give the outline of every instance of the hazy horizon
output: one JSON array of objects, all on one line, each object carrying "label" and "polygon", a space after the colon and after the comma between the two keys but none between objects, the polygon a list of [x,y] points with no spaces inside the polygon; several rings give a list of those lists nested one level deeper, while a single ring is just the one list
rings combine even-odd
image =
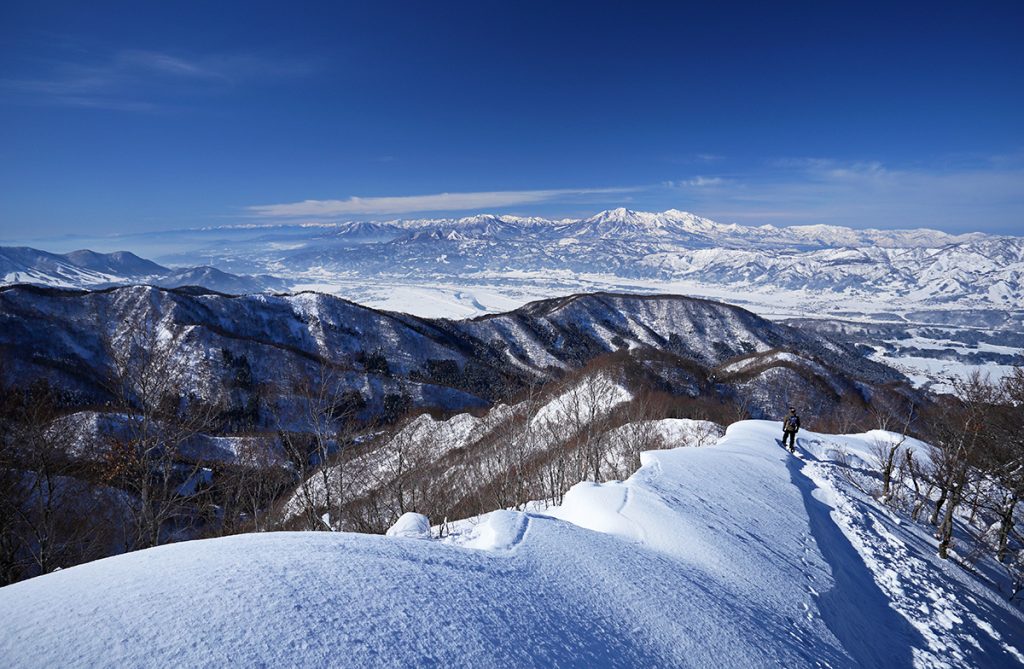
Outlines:
[{"label": "hazy horizon", "polygon": [[[12,238],[0,238],[0,247],[28,247],[59,254],[80,250],[90,250],[102,253],[127,251],[146,258],[154,258],[196,248],[201,242],[198,237],[220,231],[241,233],[247,231],[255,233],[286,228],[325,229],[344,226],[351,223],[368,222],[386,223],[419,220],[457,220],[488,215],[530,218],[547,218],[553,222],[564,220],[582,220],[619,207],[613,207],[581,215],[551,218],[528,213],[465,212],[452,216],[436,216],[368,217],[348,219],[343,221],[294,221],[230,223],[201,227],[114,233],[103,235],[67,233],[59,235]],[[1002,233],[984,233],[979,230],[968,230],[958,234],[977,233],[1019,237],[1024,235],[1024,230]],[[781,229],[813,225],[809,223],[786,223],[767,223]],[[937,228],[876,228],[883,231],[920,230],[937,230]],[[862,230],[872,229],[872,226],[838,226]],[[649,213],[664,213],[646,211],[624,207],[634,212]],[[717,223],[725,225],[735,222],[710,219]],[[687,212],[703,218],[711,218],[696,212]],[[737,223],[753,227],[753,223]]]}]

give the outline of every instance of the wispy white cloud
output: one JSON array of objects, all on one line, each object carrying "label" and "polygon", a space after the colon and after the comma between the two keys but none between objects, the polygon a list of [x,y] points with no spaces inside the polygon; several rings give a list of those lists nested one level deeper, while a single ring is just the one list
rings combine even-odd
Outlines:
[{"label": "wispy white cloud", "polygon": [[697,152],[699,153],[675,154],[662,157],[667,163],[686,165],[707,164],[718,164],[725,160],[726,156],[720,154],[704,152]]},{"label": "wispy white cloud", "polygon": [[250,206],[246,209],[255,216],[267,218],[333,218],[351,215],[398,214],[424,212],[482,210],[514,206],[572,200],[587,196],[602,195],[619,195],[639,190],[635,188],[592,188],[588,189],[561,189],[448,193],[421,195],[377,197],[350,197],[346,199],[318,200],[306,200],[298,202]]},{"label": "wispy white cloud", "polygon": [[5,91],[9,97],[39,103],[108,109],[120,111],[155,111],[173,104],[180,106],[190,95],[213,92],[234,86],[273,81],[306,75],[313,70],[310,62],[280,57],[273,58],[251,53],[217,53],[186,55],[147,50],[121,50],[90,61],[79,55],[76,59],[46,61],[45,66],[30,77],[0,79],[0,91]]},{"label": "wispy white cloud", "polygon": [[724,222],[735,221],[750,224],[773,223],[779,225],[818,223],[856,227],[903,228],[928,227],[957,231],[984,230],[1019,234],[1024,215],[1024,161],[982,161],[954,169],[892,168],[878,161],[850,162],[814,158],[769,161],[764,169],[749,173],[699,175],[640,187],[469,192],[379,197],[354,197],[246,206],[248,215],[265,220],[280,219],[328,220],[361,215],[398,215],[433,212],[478,211],[533,205],[536,213],[567,205],[601,207],[620,206],[632,201],[631,207],[652,209],[683,208]]},{"label": "wispy white cloud", "polygon": [[983,229],[1018,233],[1024,218],[1024,161],[978,161],[971,165],[958,165],[952,168],[890,167],[877,161],[847,162],[818,158],[771,160],[766,171],[732,176],[703,188],[696,187],[699,177],[671,183],[684,205],[714,218],[744,222],[821,223],[859,227],[935,227],[958,230]]},{"label": "wispy white cloud", "polygon": [[703,188],[723,185],[727,181],[721,177],[708,177],[699,175],[694,177],[687,179],[664,182],[667,187],[672,188]]},{"label": "wispy white cloud", "polygon": [[118,53],[113,63],[115,67],[130,69],[149,70],[153,72],[175,76],[206,78],[222,76],[220,72],[210,69],[199,61],[192,61],[165,53],[140,50],[127,50]]}]

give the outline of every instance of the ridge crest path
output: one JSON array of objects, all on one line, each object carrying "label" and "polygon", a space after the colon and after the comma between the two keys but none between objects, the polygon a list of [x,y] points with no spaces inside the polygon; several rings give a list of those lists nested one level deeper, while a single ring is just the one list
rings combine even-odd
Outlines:
[{"label": "ridge crest path", "polygon": [[[541,513],[498,512],[455,524],[455,533],[443,541],[338,533],[268,533],[173,544],[81,565],[0,589],[0,656],[9,667],[313,666],[318,667],[433,666],[472,667],[701,667],[1022,666],[1024,616],[956,567],[935,562],[929,538],[864,498],[837,477],[826,457],[838,447],[867,454],[874,435],[813,435],[806,463],[775,447],[776,422],[748,421],[732,425],[716,446],[644,453],[640,470],[625,481],[579,484],[566,494],[564,504]],[[490,542],[472,544],[490,531]]]}]

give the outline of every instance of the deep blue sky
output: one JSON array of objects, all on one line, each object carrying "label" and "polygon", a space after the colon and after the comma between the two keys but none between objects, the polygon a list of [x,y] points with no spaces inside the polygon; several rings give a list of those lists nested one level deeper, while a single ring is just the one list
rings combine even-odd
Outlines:
[{"label": "deep blue sky", "polygon": [[530,3],[526,2],[290,3],[67,3],[34,1],[0,4],[0,242],[48,235],[114,233],[255,222],[412,217],[487,211],[554,216],[584,215],[619,205],[642,210],[685,209],[726,222],[789,224],[827,223],[868,227],[928,227],[1020,233],[1024,230],[1024,14],[1021,3],[751,3]]}]

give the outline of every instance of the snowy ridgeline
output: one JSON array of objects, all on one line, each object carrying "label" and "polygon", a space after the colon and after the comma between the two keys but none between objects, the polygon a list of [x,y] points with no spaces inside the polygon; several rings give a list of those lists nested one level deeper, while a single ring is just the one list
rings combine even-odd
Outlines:
[{"label": "snowy ridgeline", "polygon": [[[482,215],[461,218],[261,227],[247,226],[170,232],[157,239],[134,238],[176,268],[163,267],[128,253],[100,254],[84,251],[60,255],[29,248],[0,247],[0,284],[22,282],[83,288],[142,282],[168,286],[197,285],[227,292],[260,292],[287,289],[330,292],[374,307],[431,316],[461,317],[508,310],[534,299],[583,290],[679,292],[753,303],[761,313],[793,314],[932,309],[988,309],[1010,315],[1024,305],[1024,238],[975,233],[955,236],[933,230],[874,230],[824,226],[754,227],[720,223],[683,211],[639,212],[619,208],[574,221]],[[222,270],[247,272],[258,276],[228,274]]]},{"label": "snowy ridgeline", "polygon": [[[564,467],[582,466],[592,473],[596,459],[597,479],[624,478],[637,469],[640,451],[685,446],[700,447],[714,444],[724,431],[719,424],[703,420],[667,418],[652,420],[629,420],[621,424],[611,420],[614,412],[635,399],[633,393],[606,374],[589,375],[547,397],[530,397],[515,405],[498,404],[481,417],[465,412],[440,421],[428,414],[419,415],[350,459],[311,474],[296,487],[281,509],[287,522],[312,517],[332,530],[353,529],[336,510],[332,512],[331,497],[352,499],[373,498],[391,514],[404,507],[395,499],[398,488],[410,496],[415,488],[411,478],[402,476],[413,468],[431,466],[430,487],[450,489],[452,495],[465,495],[507,477],[510,469],[533,460],[550,460],[562,455]],[[567,480],[563,486],[555,482],[541,488],[552,496],[547,503],[553,503],[572,484]],[[530,495],[545,496],[536,488],[522,489],[520,501]],[[470,465],[465,458],[450,458],[454,452],[473,453]],[[493,500],[471,514],[500,504]],[[586,450],[573,443],[585,439]],[[412,506],[423,510],[426,500]],[[529,476],[524,472],[521,483]]]},{"label": "snowy ridgeline", "polygon": [[1024,665],[1024,617],[979,578],[950,562],[938,561],[929,533],[860,493],[840,471],[867,459],[883,432],[841,437],[801,432],[802,459],[791,456],[776,445],[777,424],[748,420],[732,426],[716,446],[644,453],[642,468],[626,481],[575,485],[560,506],[533,512],[500,511],[456,524],[444,539],[433,539],[425,520],[407,515],[388,537],[342,533],[287,533],[248,535],[174,544],[86,564],[0,589],[0,654],[6,666],[465,666],[469,667],[660,666],[1002,667]]}]

